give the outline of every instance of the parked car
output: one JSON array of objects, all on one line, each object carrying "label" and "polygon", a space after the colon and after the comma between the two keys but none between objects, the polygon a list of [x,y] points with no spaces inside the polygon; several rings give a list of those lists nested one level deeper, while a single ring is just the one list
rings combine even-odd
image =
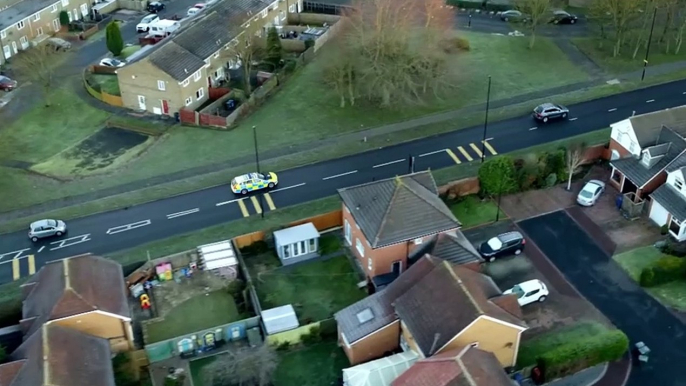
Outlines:
[{"label": "parked car", "polygon": [[521,307],[535,302],[544,302],[549,294],[549,291],[544,283],[540,280],[534,279],[516,285],[510,289],[503,292],[503,294],[516,294],[518,298],[518,302]]},{"label": "parked car", "polygon": [[67,228],[66,223],[60,220],[49,219],[45,219],[34,222],[30,224],[30,229],[28,235],[33,242],[37,242],[39,239],[44,238],[56,236],[58,237],[63,235],[67,233]]},{"label": "parked car", "polygon": [[577,203],[583,206],[591,206],[595,205],[600,196],[603,192],[605,188],[605,183],[601,181],[597,180],[589,180],[584,186],[577,196]]},{"label": "parked car", "polygon": [[509,22],[527,22],[529,21],[529,17],[521,12],[516,10],[509,10],[501,12],[500,17],[502,21]]},{"label": "parked car", "polygon": [[498,258],[512,254],[519,255],[525,248],[526,241],[520,232],[514,231],[510,231],[499,235],[488,240],[480,245],[479,251],[483,258],[491,262]]},{"label": "parked car", "polygon": [[569,111],[566,107],[559,105],[551,103],[545,103],[536,107],[533,112],[533,117],[536,119],[546,123],[551,119],[563,118],[561,119],[567,118]]},{"label": "parked car", "polygon": [[175,31],[180,28],[181,24],[179,21],[164,19],[162,19],[150,25],[150,35],[160,37],[164,37],[168,36]]},{"label": "parked car", "polygon": [[137,24],[136,29],[138,33],[147,32],[149,31],[150,24],[152,24],[160,20],[159,16],[155,14],[149,14],[143,18],[139,24]]},{"label": "parked car", "polygon": [[65,51],[70,49],[72,45],[71,44],[71,43],[65,40],[60,38],[53,37],[46,40],[46,44],[52,47],[57,51]]},{"label": "parked car", "polygon": [[105,58],[100,61],[100,66],[113,67],[117,68],[125,66],[127,63],[126,61],[114,59],[115,58]]},{"label": "parked car", "polygon": [[235,177],[231,182],[231,189],[234,194],[242,194],[244,195],[250,192],[268,188],[269,189],[274,188],[278,183],[278,178],[276,174],[272,172],[269,172],[264,174],[256,173],[250,173]]},{"label": "parked car", "polygon": [[18,86],[18,82],[6,76],[2,75],[0,75],[0,90],[8,92],[13,90]]},{"label": "parked car", "polygon": [[202,9],[203,8],[198,8],[194,6],[194,7],[189,8],[187,11],[187,16],[190,17],[195,15],[201,11]]},{"label": "parked car", "polygon": [[151,13],[157,13],[165,9],[165,5],[162,3],[158,1],[153,1],[155,2],[150,2],[147,7],[147,11]]},{"label": "parked car", "polygon": [[574,24],[578,21],[578,17],[565,11],[559,10],[553,12],[553,16],[551,20],[551,23],[558,24]]}]

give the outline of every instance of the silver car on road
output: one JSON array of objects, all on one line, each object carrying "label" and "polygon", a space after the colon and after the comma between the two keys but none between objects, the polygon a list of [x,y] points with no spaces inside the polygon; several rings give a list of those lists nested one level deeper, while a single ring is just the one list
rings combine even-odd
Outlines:
[{"label": "silver car on road", "polygon": [[58,220],[49,219],[45,219],[34,222],[30,224],[30,229],[28,235],[30,239],[34,242],[36,242],[40,239],[55,236],[59,237],[67,233],[67,227],[64,221]]}]

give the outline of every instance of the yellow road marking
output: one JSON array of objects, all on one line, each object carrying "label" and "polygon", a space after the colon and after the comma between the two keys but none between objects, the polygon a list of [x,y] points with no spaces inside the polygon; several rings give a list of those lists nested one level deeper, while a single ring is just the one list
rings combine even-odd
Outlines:
[{"label": "yellow road marking", "polygon": [[469,154],[463,147],[459,146],[458,149],[462,154],[468,161],[472,161],[473,159]]},{"label": "yellow road marking", "polygon": [[260,205],[256,196],[251,196],[251,200],[255,209],[258,215],[262,213],[262,209]]},{"label": "yellow road marking", "polygon": [[35,266],[35,256],[33,255],[29,255],[28,257],[29,275],[31,275],[35,274],[36,271]]},{"label": "yellow road marking", "polygon": [[270,210],[275,210],[276,208],[276,207],[269,193],[266,193],[265,192],[264,197]]},{"label": "yellow road marking", "polygon": [[474,144],[475,143],[470,143],[470,145],[473,150],[477,155],[480,159],[481,158],[483,157],[483,154],[479,148],[479,147]]},{"label": "yellow road marking", "polygon": [[249,217],[249,213],[247,209],[243,199],[241,199],[237,201],[237,202],[242,213],[243,217]]},{"label": "yellow road marking", "polygon": [[488,141],[483,141],[483,143],[488,151],[493,155],[497,155],[498,154],[492,146],[492,145],[489,144]]},{"label": "yellow road marking", "polygon": [[15,258],[15,259],[12,260],[13,280],[15,280],[15,281],[19,279],[21,275],[20,272],[20,260]]},{"label": "yellow road marking", "polygon": [[456,164],[460,164],[461,162],[454,152],[450,149],[446,149],[447,154],[454,160]]}]

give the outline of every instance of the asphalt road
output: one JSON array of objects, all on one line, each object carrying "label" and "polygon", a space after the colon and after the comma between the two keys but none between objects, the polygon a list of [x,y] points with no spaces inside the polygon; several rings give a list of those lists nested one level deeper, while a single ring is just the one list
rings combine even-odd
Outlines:
[{"label": "asphalt road", "polygon": [[[507,35],[510,32],[517,30],[527,35],[529,34],[528,26],[516,23],[502,21],[498,15],[485,13],[463,12],[459,11],[455,19],[454,27],[463,30],[470,30],[475,32],[499,34]],[[573,25],[565,24],[558,25],[550,24],[541,25],[537,27],[537,36],[570,38],[587,36],[590,34],[589,25],[584,16],[579,15],[579,21]]]},{"label": "asphalt road", "polygon": [[[34,244],[28,239],[25,231],[0,236],[0,284],[30,274],[46,262],[82,253],[104,254],[137,246],[149,242],[254,215],[261,209],[257,196],[245,198],[234,196],[225,185],[125,209],[95,215],[69,221],[69,234],[59,239],[48,239]],[[482,126],[460,130],[342,158],[284,171],[279,174],[279,187],[262,197],[265,211],[301,203],[336,194],[336,189],[408,173],[410,156],[415,158],[415,170],[436,169],[467,162],[478,162],[483,132]],[[487,149],[486,154],[505,153],[607,127],[612,123],[628,117],[634,112],[638,114],[686,104],[686,80],[652,87],[570,106],[571,116],[566,120],[541,125],[527,116],[491,123],[487,135],[492,152]],[[227,176],[227,181],[234,176]]]}]

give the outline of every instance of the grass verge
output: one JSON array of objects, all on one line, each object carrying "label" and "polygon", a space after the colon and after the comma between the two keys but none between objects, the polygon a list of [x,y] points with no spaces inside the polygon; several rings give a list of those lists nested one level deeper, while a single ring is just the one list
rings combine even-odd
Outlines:
[{"label": "grass verge", "polygon": [[261,307],[267,309],[292,304],[302,325],[332,317],[333,313],[363,298],[366,293],[357,288],[358,277],[346,256],[339,256],[324,260],[319,260],[290,267],[282,267],[278,258],[272,253],[266,253],[255,256],[246,256],[245,261],[254,280]]},{"label": "grass verge", "polygon": [[[573,38],[572,43],[582,52],[598,65],[609,72],[614,73],[625,73],[642,70],[644,63],[645,48],[642,46],[639,50],[635,58],[632,58],[635,47],[625,44],[622,48],[621,54],[617,57],[613,57],[613,52],[614,42],[610,39],[602,39],[595,37],[586,37],[582,38]],[[665,53],[665,46],[659,42],[659,37],[655,37],[653,40],[649,60],[650,67],[652,66],[686,60],[686,50],[682,50],[679,54],[669,54]]]},{"label": "grass verge", "polygon": [[168,313],[162,321],[146,323],[145,327],[147,334],[147,343],[150,344],[225,324],[239,320],[239,313],[232,296],[224,289],[197,296],[183,302]]},{"label": "grass verge", "polygon": [[[462,225],[463,229],[477,226],[491,222],[493,222],[499,210],[497,206],[492,200],[488,199],[481,200],[477,195],[471,195],[462,197],[448,204],[452,212]],[[500,210],[500,218],[505,219],[508,217]]]},{"label": "grass verge", "polygon": [[[634,281],[639,282],[640,274],[643,269],[652,265],[660,259],[667,256],[652,246],[647,246],[628,251],[620,254],[614,255],[613,258],[628,274]],[[686,278],[683,280],[679,280],[649,288],[643,288],[663,304],[686,313]]]}]

